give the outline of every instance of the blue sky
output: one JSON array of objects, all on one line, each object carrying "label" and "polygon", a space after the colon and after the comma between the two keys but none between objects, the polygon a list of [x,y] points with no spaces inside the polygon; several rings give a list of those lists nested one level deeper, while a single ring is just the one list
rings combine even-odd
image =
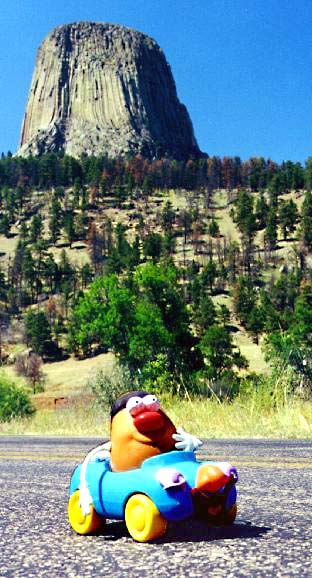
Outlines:
[{"label": "blue sky", "polygon": [[49,31],[59,24],[82,20],[106,21],[125,25],[142,31],[153,37],[163,49],[174,75],[179,98],[188,108],[201,149],[211,155],[236,155],[244,159],[254,156],[263,156],[277,161],[288,160],[304,162],[312,153],[312,27],[312,0],[49,0],[2,0],[0,16],[0,152],[16,151],[23,116],[38,46]]}]

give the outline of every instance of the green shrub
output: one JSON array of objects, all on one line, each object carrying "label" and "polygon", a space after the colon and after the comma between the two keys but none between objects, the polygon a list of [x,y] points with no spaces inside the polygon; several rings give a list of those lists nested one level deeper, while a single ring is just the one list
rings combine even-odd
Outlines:
[{"label": "green shrub", "polygon": [[155,394],[162,394],[166,393],[175,394],[179,388],[179,386],[174,379],[172,373],[169,369],[169,364],[166,355],[161,353],[157,355],[155,360],[150,361],[144,365],[138,379],[140,385],[143,389]]},{"label": "green shrub", "polygon": [[25,391],[18,387],[4,375],[0,373],[0,422],[9,421],[14,418],[24,417],[25,416],[30,415],[35,411],[31,403],[28,395]]},{"label": "green shrub", "polygon": [[128,367],[120,364],[116,359],[111,365],[104,367],[98,371],[94,379],[90,380],[88,384],[100,404],[106,406],[111,406],[118,397],[122,394],[133,389],[133,385]]}]

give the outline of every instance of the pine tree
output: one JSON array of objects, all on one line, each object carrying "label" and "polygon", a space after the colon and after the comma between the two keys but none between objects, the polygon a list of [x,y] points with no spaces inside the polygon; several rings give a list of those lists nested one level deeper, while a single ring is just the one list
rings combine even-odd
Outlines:
[{"label": "pine tree", "polygon": [[40,239],[41,239],[43,231],[43,223],[42,218],[40,214],[37,214],[33,216],[30,225],[29,237],[31,243],[35,243]]},{"label": "pine tree", "polygon": [[31,347],[37,354],[41,355],[47,352],[50,346],[51,342],[51,334],[50,325],[48,320],[44,312],[40,311],[36,313],[30,310],[25,317],[25,326],[26,338],[27,342]]},{"label": "pine tree", "polygon": [[296,224],[298,217],[298,213],[297,206],[291,198],[290,201],[281,203],[279,211],[279,217],[280,225],[283,235],[284,239],[287,240],[288,234],[294,232]]},{"label": "pine tree", "polygon": [[256,221],[253,208],[253,198],[247,191],[243,190],[240,193],[236,202],[236,221],[243,238],[249,242],[251,242],[253,238],[256,231]]},{"label": "pine tree", "polygon": [[276,249],[277,239],[277,220],[276,207],[273,205],[271,205],[268,215],[267,219],[267,223],[265,231],[265,240],[267,243],[270,250],[272,250]]},{"label": "pine tree", "polygon": [[255,216],[257,220],[258,228],[262,230],[265,226],[266,221],[268,212],[269,209],[263,193],[257,198],[255,212]]},{"label": "pine tree", "polygon": [[64,230],[65,234],[71,248],[74,239],[75,241],[76,235],[74,219],[74,216],[72,212],[70,212],[65,215],[64,222]]},{"label": "pine tree", "polygon": [[163,244],[163,238],[160,234],[152,232],[145,237],[143,243],[143,252],[145,257],[151,257],[154,263],[158,261],[162,252]]},{"label": "pine tree", "polygon": [[[306,247],[310,249],[312,246],[312,192],[307,190],[302,206],[301,216],[302,228],[302,233],[303,241]],[[311,158],[311,172],[312,170],[312,156]]]}]

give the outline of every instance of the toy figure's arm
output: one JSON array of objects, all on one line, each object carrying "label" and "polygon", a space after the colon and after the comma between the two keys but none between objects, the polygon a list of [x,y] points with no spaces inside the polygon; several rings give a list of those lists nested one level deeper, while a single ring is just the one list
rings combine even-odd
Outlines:
[{"label": "toy figure's arm", "polygon": [[184,431],[183,428],[177,428],[177,433],[172,435],[173,439],[176,440],[175,448],[179,450],[190,451],[196,451],[203,443],[199,438]]},{"label": "toy figure's arm", "polygon": [[111,442],[109,441],[104,444],[98,446],[89,452],[85,458],[81,468],[80,477],[80,482],[79,489],[80,493],[79,498],[79,504],[81,508],[84,515],[90,514],[90,506],[92,503],[92,498],[88,486],[86,478],[86,473],[88,464],[92,461],[99,460],[101,461],[110,457]]}]

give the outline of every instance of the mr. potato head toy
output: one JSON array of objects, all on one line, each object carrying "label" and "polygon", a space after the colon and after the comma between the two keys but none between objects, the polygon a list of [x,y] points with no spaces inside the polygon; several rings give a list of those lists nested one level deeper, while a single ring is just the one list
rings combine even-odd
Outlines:
[{"label": "mr. potato head toy", "polygon": [[197,438],[187,433],[181,428],[177,429],[171,420],[161,408],[160,402],[156,396],[145,391],[133,391],[120,396],[113,405],[111,411],[111,429],[110,452],[111,467],[113,471],[125,471],[139,467],[145,459],[176,449],[194,451],[203,443]]},{"label": "mr. potato head toy", "polygon": [[[174,424],[161,407],[160,402],[156,396],[145,391],[138,390],[126,393],[119,397],[111,408],[111,416],[110,441],[95,448],[88,453],[81,467],[80,473],[79,496],[79,504],[83,513],[87,515],[90,511],[92,500],[87,481],[87,471],[90,461],[105,461],[107,470],[111,472],[125,472],[140,468],[143,462],[150,458],[176,450],[188,452],[194,452],[203,444],[197,437],[187,433],[181,428],[176,429]],[[211,493],[218,491],[229,479],[233,468],[225,462],[204,465],[201,469],[202,476],[196,479],[196,492],[203,488]],[[173,468],[159,468],[157,479],[164,488],[168,488],[181,485],[181,475]]]},{"label": "mr. potato head toy", "polygon": [[90,462],[96,460],[109,460],[111,471],[118,472],[127,471],[140,467],[145,459],[174,450],[194,451],[203,444],[197,437],[187,433],[181,428],[176,429],[173,423],[160,406],[160,402],[156,396],[145,391],[138,390],[126,393],[120,396],[113,405],[111,409],[111,420],[110,441],[95,448],[88,453],[82,465],[80,477],[80,503],[83,510],[87,512],[92,501],[86,479],[87,466]]}]

